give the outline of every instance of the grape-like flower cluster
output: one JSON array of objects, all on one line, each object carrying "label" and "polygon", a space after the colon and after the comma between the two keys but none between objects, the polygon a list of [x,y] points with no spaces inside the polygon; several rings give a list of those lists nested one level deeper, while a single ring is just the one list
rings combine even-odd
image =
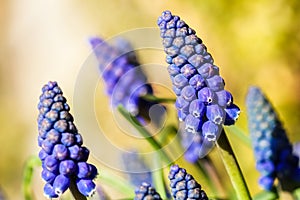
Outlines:
[{"label": "grape-like flower cluster", "polygon": [[115,46],[111,45],[99,38],[95,37],[90,39],[90,42],[93,48],[94,53],[96,56],[99,64],[99,68],[103,79],[105,80],[107,94],[111,97],[112,107],[116,107],[120,104],[124,106],[130,113],[138,118],[142,123],[144,119],[149,120],[149,108],[156,103],[148,101],[141,97],[145,95],[152,95],[153,91],[151,85],[147,83],[147,79],[145,75],[139,66],[136,55],[130,48],[131,48],[128,42],[119,39]]},{"label": "grape-like flower cluster", "polygon": [[39,134],[38,139],[38,144],[41,148],[39,153],[39,157],[41,160],[43,169],[41,175],[46,182],[44,189],[44,194],[49,198],[54,198],[58,197],[68,189],[71,181],[75,182],[79,191],[86,196],[91,196],[95,189],[95,184],[93,181],[97,174],[97,168],[93,165],[86,162],[89,156],[89,151],[86,147],[82,146],[83,142],[81,135],[78,132],[72,116],[69,112],[70,109],[67,103],[62,91],[56,82],[48,82],[42,89],[42,94],[39,99],[38,107],[39,111],[38,122],[38,130]]},{"label": "grape-like flower cluster", "polygon": [[151,187],[152,186],[148,183],[144,182],[136,189],[135,193],[135,197],[134,200],[162,200],[159,194],[159,193],[156,192],[155,188]]},{"label": "grape-like flower cluster", "polygon": [[196,161],[199,157],[203,157],[213,146],[220,134],[222,129],[222,125],[233,125],[237,119],[240,112],[239,108],[233,103],[233,98],[230,92],[224,90],[224,80],[219,74],[219,68],[213,64],[214,62],[212,56],[207,52],[207,48],[188,25],[177,16],[173,15],[170,11],[164,11],[157,21],[160,28],[164,49],[167,55],[166,60],[169,65],[168,69],[173,85],[173,90],[177,96],[175,105],[178,111],[179,120],[183,122],[183,134],[187,134],[185,138],[190,138],[188,134],[193,133],[195,137],[191,140],[187,141],[182,145],[189,144],[186,148],[192,143],[191,148],[186,151],[186,157],[191,161]]},{"label": "grape-like flower cluster", "polygon": [[284,129],[274,109],[268,100],[258,87],[251,87],[248,92],[246,101],[248,114],[248,123],[253,145],[256,162],[256,168],[261,173],[261,177],[259,183],[264,189],[269,190],[273,187],[274,181],[277,177],[280,182],[288,180],[291,182],[293,180],[300,180],[299,174],[298,163],[299,158],[293,154],[293,148],[288,139]]},{"label": "grape-like flower cluster", "polygon": [[193,177],[193,176],[187,173],[185,169],[181,168],[177,165],[173,165],[172,167],[171,165],[170,171],[168,177],[170,181],[171,192],[175,200],[189,199],[202,200],[208,200],[208,198],[205,192],[201,189],[201,185],[197,183],[197,182]]}]

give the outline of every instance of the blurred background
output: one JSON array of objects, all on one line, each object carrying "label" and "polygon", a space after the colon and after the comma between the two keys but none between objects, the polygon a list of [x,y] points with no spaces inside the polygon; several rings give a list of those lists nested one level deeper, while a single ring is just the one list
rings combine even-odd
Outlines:
[{"label": "blurred background", "polygon": [[[177,0],[171,1],[154,0],[150,1],[132,0],[117,0],[113,1],[103,0],[80,1],[36,0],[22,0],[14,1],[2,0],[0,8],[0,143],[0,186],[7,199],[23,199],[21,192],[22,169],[25,161],[30,155],[37,154],[39,149],[37,145],[37,105],[42,86],[50,80],[58,81],[71,107],[72,114],[73,96],[77,78],[82,66],[90,55],[91,51],[88,41],[89,36],[98,35],[108,38],[129,30],[148,27],[156,27],[156,21],[161,12],[167,9],[178,15],[190,25],[204,42],[212,55],[226,83],[226,89],[232,92],[236,103],[242,110],[237,126],[247,132],[245,101],[245,96],[250,85],[260,86],[276,108],[288,133],[290,140],[294,142],[300,139],[300,131],[298,127],[300,120],[300,82],[300,0],[260,0],[255,2],[243,0],[225,1],[207,1],[201,0],[181,1]],[[255,170],[253,157],[248,147],[238,146],[236,139],[232,138],[233,143],[252,194],[256,193],[260,190],[256,183],[259,176]],[[164,54],[151,54],[140,52],[140,63],[157,63],[165,66]],[[108,98],[98,90],[97,105],[106,105]],[[44,183],[36,177],[35,184],[39,190],[39,184]],[[37,199],[43,199],[42,191],[37,191]],[[170,93],[161,94],[163,96],[174,96]],[[141,35],[139,40],[148,40]],[[149,73],[150,77],[160,75]],[[170,77],[161,76],[162,80]],[[156,44],[160,39],[158,34],[157,39]],[[84,140],[86,133],[82,133]]]}]

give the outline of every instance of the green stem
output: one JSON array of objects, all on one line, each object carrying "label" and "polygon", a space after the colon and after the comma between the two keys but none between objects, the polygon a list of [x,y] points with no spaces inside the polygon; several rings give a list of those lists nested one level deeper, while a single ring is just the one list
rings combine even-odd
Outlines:
[{"label": "green stem", "polygon": [[33,173],[35,168],[41,166],[41,162],[39,158],[36,156],[33,156],[29,157],[25,164],[25,166],[23,172],[23,178],[22,187],[24,198],[26,200],[35,200],[32,187],[32,183]]},{"label": "green stem", "polygon": [[173,161],[172,160],[164,150],[162,146],[147,130],[140,124],[138,120],[129,113],[128,112],[122,105],[118,106],[118,109],[121,114],[132,126],[136,128],[141,135],[151,144],[151,146],[161,154],[161,158],[169,165],[173,163]]},{"label": "green stem", "polygon": [[142,97],[142,98],[148,101],[150,101],[158,103],[175,103],[176,99],[174,98],[160,98],[153,95],[148,94],[143,96]]},{"label": "green stem", "polygon": [[246,200],[251,199],[251,197],[244,178],[241,170],[234,153],[224,130],[222,130],[222,132],[216,144],[218,148],[221,157],[224,164],[233,186],[236,192],[238,199],[242,200]]},{"label": "green stem", "polygon": [[99,179],[104,183],[108,185],[113,187],[114,188],[118,188],[119,191],[122,191],[123,194],[127,196],[133,196],[134,194],[134,189],[135,189],[128,181],[123,178],[112,173],[102,168],[100,174]]},{"label": "green stem", "polygon": [[161,164],[159,157],[160,156],[154,155],[154,166],[156,170],[153,171],[152,174],[156,190],[158,191],[162,199],[167,199],[167,196],[165,186],[163,171],[163,167],[162,169]]},{"label": "green stem", "polygon": [[71,177],[69,189],[75,200],[87,200],[87,199],[84,195],[80,193],[77,187],[76,183],[76,179],[75,177]]}]

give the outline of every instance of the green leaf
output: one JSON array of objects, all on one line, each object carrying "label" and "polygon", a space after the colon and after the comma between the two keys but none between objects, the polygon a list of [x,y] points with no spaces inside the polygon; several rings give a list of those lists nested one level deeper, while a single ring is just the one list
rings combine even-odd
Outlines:
[{"label": "green leaf", "polygon": [[265,190],[257,194],[253,197],[253,200],[275,200],[279,198],[279,197],[277,193],[275,188],[274,190],[270,191],[265,191]]}]

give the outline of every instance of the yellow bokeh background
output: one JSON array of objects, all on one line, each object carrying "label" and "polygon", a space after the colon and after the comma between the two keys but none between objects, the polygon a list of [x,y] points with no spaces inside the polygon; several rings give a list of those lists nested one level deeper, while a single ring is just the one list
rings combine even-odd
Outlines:
[{"label": "yellow bokeh background", "polygon": [[[156,20],[163,10],[170,10],[174,14],[178,15],[190,25],[204,42],[215,60],[215,64],[220,67],[220,72],[226,83],[226,88],[234,94],[235,102],[240,106],[242,113],[236,125],[247,133],[247,122],[245,102],[245,96],[250,85],[260,86],[272,102],[284,124],[291,142],[300,141],[300,130],[298,126],[300,119],[300,85],[299,81],[300,75],[300,2],[296,0],[263,0],[255,1],[237,0],[228,2],[223,0],[218,1],[198,0],[183,1],[143,0],[93,0],[89,1],[29,0],[2,0],[0,8],[0,150],[0,186],[8,199],[23,199],[21,191],[22,171],[26,158],[37,153],[39,149],[37,145],[37,128],[36,119],[38,114],[37,105],[42,86],[50,80],[58,81],[72,109],[76,79],[83,64],[90,55],[91,51],[88,41],[89,36],[98,35],[107,38],[132,29],[150,27],[156,27]],[[256,184],[259,174],[255,171],[253,155],[248,147],[241,146],[238,140],[233,137],[231,139],[244,172],[252,194],[258,193],[260,189]],[[109,115],[107,104],[109,99],[97,88],[96,103],[105,107],[97,107],[104,115]],[[149,56],[145,53],[140,54],[141,63],[154,62],[165,66],[164,54],[156,56]],[[40,190],[43,182],[36,178],[35,183],[36,189]],[[43,199],[42,192],[36,191],[37,199]],[[165,79],[170,78],[157,74],[148,75]],[[119,137],[112,134],[111,138],[118,140]],[[148,40],[141,35],[139,40]],[[76,114],[74,116],[76,124]],[[217,164],[222,167],[221,163]]]}]

